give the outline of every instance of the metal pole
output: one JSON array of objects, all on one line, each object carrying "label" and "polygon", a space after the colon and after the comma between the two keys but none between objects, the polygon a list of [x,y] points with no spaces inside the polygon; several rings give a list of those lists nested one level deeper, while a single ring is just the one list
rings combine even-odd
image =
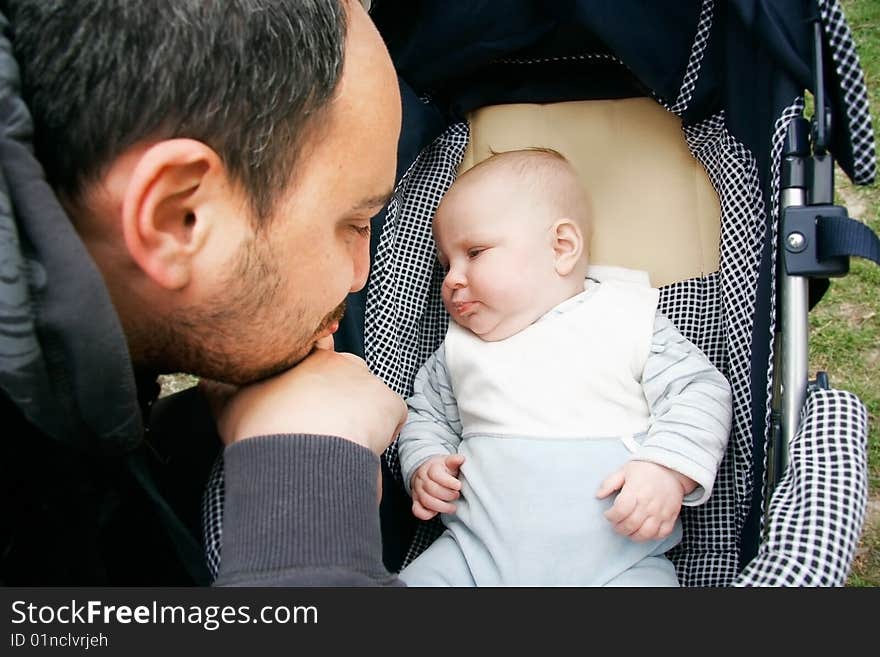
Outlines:
[{"label": "metal pole", "polygon": [[[808,382],[808,342],[809,338],[808,315],[808,279],[800,276],[791,276],[783,271],[780,285],[782,333],[782,416],[781,420],[782,446],[779,455],[780,477],[788,465],[788,447],[797,430],[801,411],[805,402]],[[782,191],[782,208],[797,205],[804,205],[806,201],[805,189],[789,188]],[[798,232],[783,236],[783,240],[796,241],[803,238]]]},{"label": "metal pole", "polygon": [[[788,466],[790,442],[796,433],[801,409],[805,400],[808,380],[808,281],[805,277],[788,275],[785,265],[786,245],[797,247],[804,236],[796,232],[786,233],[784,222],[780,221],[780,237],[777,249],[777,287],[779,303],[775,343],[774,368],[771,408],[771,430],[767,456],[767,485],[765,503],[769,499]],[[802,206],[807,203],[807,187],[806,162],[809,155],[809,124],[805,119],[799,118],[792,121],[787,134],[781,173],[781,217],[787,207]]]}]

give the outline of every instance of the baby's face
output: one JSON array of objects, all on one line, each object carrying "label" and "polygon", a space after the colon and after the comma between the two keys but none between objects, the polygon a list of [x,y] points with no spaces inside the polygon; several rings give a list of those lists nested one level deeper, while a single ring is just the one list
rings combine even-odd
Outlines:
[{"label": "baby's face", "polygon": [[456,184],[444,198],[434,218],[434,233],[440,262],[447,271],[442,288],[442,297],[447,310],[454,321],[487,341],[502,340],[524,329],[560,302],[553,291],[557,276],[550,229],[553,219],[527,198],[509,176],[479,176],[476,181],[464,180]]}]

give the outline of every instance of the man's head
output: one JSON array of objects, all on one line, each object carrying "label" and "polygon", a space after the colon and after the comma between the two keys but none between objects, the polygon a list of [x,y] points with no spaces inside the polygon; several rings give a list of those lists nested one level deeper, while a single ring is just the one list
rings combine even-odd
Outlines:
[{"label": "man's head", "polygon": [[363,286],[368,270],[369,218],[381,208],[393,184],[400,109],[396,78],[381,39],[357,1],[259,0],[128,2],[124,0],[59,0],[55,2],[19,2],[13,15],[14,41],[27,99],[35,116],[37,154],[105,279],[126,331],[135,365],[158,371],[185,371],[241,384],[289,367],[307,354],[318,337],[329,331],[346,294]]},{"label": "man's head", "polygon": [[573,168],[559,153],[544,148],[497,153],[469,170],[456,180],[442,200],[434,219],[434,232],[440,261],[447,270],[442,289],[444,303],[453,320],[488,341],[505,339],[527,327],[559,303],[582,291],[588,264],[588,248],[590,233],[590,203]]}]

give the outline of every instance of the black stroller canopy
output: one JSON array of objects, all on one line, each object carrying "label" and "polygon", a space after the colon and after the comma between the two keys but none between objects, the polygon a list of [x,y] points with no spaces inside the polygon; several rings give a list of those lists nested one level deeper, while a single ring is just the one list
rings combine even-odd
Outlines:
[{"label": "black stroller canopy", "polygon": [[[729,130],[756,156],[762,173],[767,171],[770,139],[776,117],[806,89],[812,90],[813,23],[820,18],[820,7],[807,0],[760,4],[751,0],[669,0],[662,2],[574,0],[550,2],[491,0],[475,3],[378,1],[371,12],[387,43],[401,77],[420,95],[426,94],[449,112],[461,113],[482,105],[510,102],[534,102],[650,95],[681,115],[685,125],[695,123],[724,109]],[[858,183],[869,183],[874,177],[873,145],[864,90],[841,78],[858,65],[855,61],[839,61],[851,53],[827,52],[825,80],[832,117],[831,148],[845,172]],[[825,50],[840,35],[826,31]],[[820,3],[830,19],[836,5]],[[540,63],[540,76],[531,74]]]}]

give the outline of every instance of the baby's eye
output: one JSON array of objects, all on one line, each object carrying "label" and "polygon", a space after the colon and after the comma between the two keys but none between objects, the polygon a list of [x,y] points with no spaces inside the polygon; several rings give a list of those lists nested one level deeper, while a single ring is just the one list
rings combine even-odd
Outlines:
[{"label": "baby's eye", "polygon": [[485,249],[481,248],[472,248],[467,250],[467,255],[469,259],[473,259],[480,255]]}]

